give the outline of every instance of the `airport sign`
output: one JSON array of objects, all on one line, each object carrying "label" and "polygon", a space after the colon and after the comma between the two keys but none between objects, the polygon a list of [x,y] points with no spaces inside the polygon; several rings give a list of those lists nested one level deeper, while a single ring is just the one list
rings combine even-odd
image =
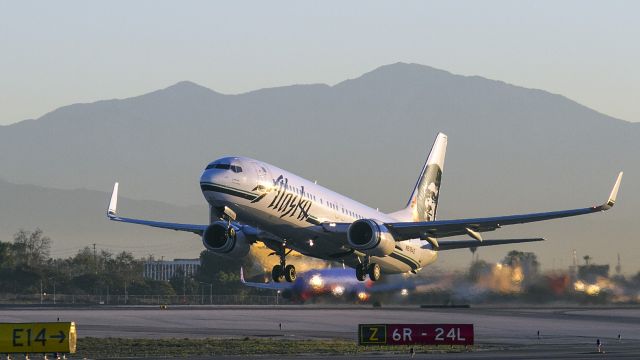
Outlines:
[{"label": "airport sign", "polygon": [[77,336],[75,322],[45,322],[43,323],[0,323],[0,353],[23,353],[27,354],[44,353],[75,353]]},{"label": "airport sign", "polygon": [[359,345],[474,345],[474,333],[473,324],[359,324],[358,331],[358,341]]}]

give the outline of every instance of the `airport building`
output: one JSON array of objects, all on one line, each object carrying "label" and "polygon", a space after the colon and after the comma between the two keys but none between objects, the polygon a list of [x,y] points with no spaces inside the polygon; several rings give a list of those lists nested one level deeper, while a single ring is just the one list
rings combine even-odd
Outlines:
[{"label": "airport building", "polygon": [[150,260],[144,262],[143,275],[144,278],[156,280],[168,281],[174,277],[176,273],[181,274],[184,276],[190,277],[196,274],[200,266],[200,259],[175,259],[171,261],[167,260]]}]

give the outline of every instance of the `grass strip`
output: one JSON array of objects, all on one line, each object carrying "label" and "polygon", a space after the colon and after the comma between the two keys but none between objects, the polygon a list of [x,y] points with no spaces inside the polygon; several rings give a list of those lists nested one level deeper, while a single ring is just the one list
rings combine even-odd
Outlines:
[{"label": "grass strip", "polygon": [[[85,337],[78,339],[77,352],[74,357],[99,358],[148,357],[152,356],[165,357],[207,356],[226,355],[284,355],[307,354],[337,355],[371,353],[408,353],[410,346],[358,346],[355,341],[341,339],[325,340],[299,340],[259,338],[225,339],[216,338],[194,339],[185,338],[157,339],[94,338]],[[457,352],[470,351],[463,346],[414,346],[414,350],[418,353]]]}]

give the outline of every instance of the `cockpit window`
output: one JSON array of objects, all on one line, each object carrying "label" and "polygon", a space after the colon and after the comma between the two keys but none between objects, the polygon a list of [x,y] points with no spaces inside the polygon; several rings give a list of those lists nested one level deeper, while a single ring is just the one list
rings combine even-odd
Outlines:
[{"label": "cockpit window", "polygon": [[214,164],[209,164],[206,168],[206,170],[213,169],[222,169],[227,170],[231,169],[231,165],[230,164],[220,163],[212,163]]},{"label": "cockpit window", "polygon": [[232,165],[228,163],[212,163],[207,166],[205,170],[214,169],[230,170],[236,173],[240,173],[243,171],[241,166],[236,165]]}]

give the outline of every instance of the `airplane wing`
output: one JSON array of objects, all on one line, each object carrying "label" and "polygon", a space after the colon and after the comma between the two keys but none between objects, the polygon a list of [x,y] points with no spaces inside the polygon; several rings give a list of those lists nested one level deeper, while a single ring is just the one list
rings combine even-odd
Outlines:
[{"label": "airplane wing", "polygon": [[467,234],[481,241],[480,232],[492,231],[506,225],[510,225],[527,223],[574,216],[609,210],[615,203],[623,172],[620,172],[608,199],[606,203],[596,206],[567,210],[538,213],[482,218],[477,218],[422,222],[407,222],[387,223],[385,224],[396,237],[399,241],[417,238],[440,238]]},{"label": "airplane wing", "polygon": [[241,266],[240,273],[240,280],[243,285],[256,288],[274,290],[283,290],[288,289],[293,287],[294,283],[285,282],[281,283],[273,282],[266,283],[250,282],[245,281],[244,276],[243,269]]},{"label": "airplane wing", "polygon": [[201,236],[209,225],[184,224],[153,221],[136,219],[117,216],[117,210],[118,188],[119,185],[117,181],[115,184],[107,213],[109,220],[121,222],[137,224],[160,228],[169,229],[179,231],[192,232]]},{"label": "airplane wing", "polygon": [[[482,246],[483,241],[480,233],[495,230],[506,225],[520,224],[574,216],[609,210],[615,203],[623,172],[620,172],[608,199],[606,203],[596,206],[567,210],[548,212],[494,217],[445,220],[440,220],[425,222],[396,222],[384,223],[397,241],[401,241],[418,238],[428,240],[463,235],[469,235],[476,240],[464,247],[461,242],[451,243],[447,242],[449,248],[454,248],[497,245],[499,240],[493,240]],[[335,233],[346,233],[350,223],[323,223],[322,226],[325,231]],[[508,243],[532,241],[540,241],[527,239],[502,240],[501,244]],[[444,249],[438,245],[443,245],[445,242],[438,240],[433,242],[436,247]]]}]

